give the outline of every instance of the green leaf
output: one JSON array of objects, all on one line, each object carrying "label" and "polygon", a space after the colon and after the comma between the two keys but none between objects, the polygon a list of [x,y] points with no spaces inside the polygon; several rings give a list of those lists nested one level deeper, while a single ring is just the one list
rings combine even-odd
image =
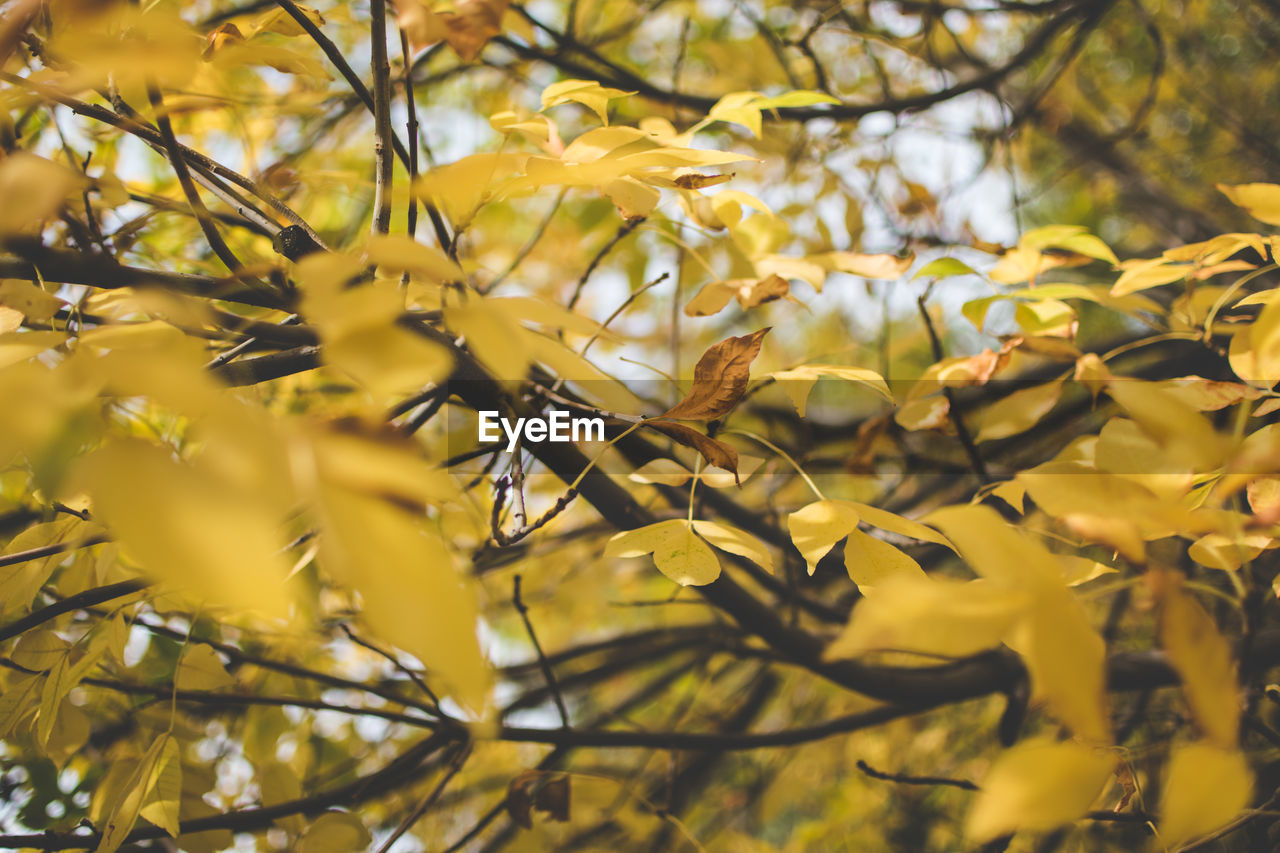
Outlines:
[{"label": "green leaf", "polygon": [[939,258],[927,263],[912,276],[913,280],[923,278],[942,278],[955,276],[977,274],[968,264],[954,258]]}]

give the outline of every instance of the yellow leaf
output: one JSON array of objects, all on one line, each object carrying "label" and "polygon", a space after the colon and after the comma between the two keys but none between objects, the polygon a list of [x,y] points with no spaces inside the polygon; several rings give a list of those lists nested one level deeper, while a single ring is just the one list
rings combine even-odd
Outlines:
[{"label": "yellow leaf", "polygon": [[913,431],[941,429],[948,425],[950,404],[945,396],[935,395],[914,400],[896,409],[894,415],[894,419],[904,430]]},{"label": "yellow leaf", "polygon": [[352,813],[331,811],[320,816],[308,828],[296,846],[296,853],[360,853],[369,849],[371,838],[363,823],[357,815]]},{"label": "yellow leaf", "polygon": [[595,81],[571,79],[558,82],[547,87],[543,91],[541,97],[541,105],[544,110],[557,105],[572,102],[583,104],[597,114],[602,124],[608,125],[607,105],[608,101],[636,94],[633,92],[604,87]]},{"label": "yellow leaf", "polygon": [[865,368],[819,364],[807,364],[792,369],[774,372],[770,375],[777,381],[796,407],[800,416],[804,418],[807,399],[812,388],[819,378],[826,377],[842,379],[862,384],[874,390],[889,402],[893,401],[892,394],[884,380],[877,372]]},{"label": "yellow leaf", "polygon": [[1159,841],[1167,850],[1176,850],[1185,842],[1212,832],[1226,825],[1248,806],[1253,791],[1253,774],[1244,755],[1236,749],[1225,749],[1203,742],[1179,745],[1173,749],[1166,769],[1160,805]]},{"label": "yellow leaf", "polygon": [[1063,338],[1073,337],[1077,326],[1076,312],[1066,303],[1058,300],[1042,298],[1031,302],[1018,302],[1015,307],[1015,319],[1019,327],[1028,335],[1049,336]]},{"label": "yellow leaf", "polygon": [[658,204],[661,194],[659,190],[651,186],[644,184],[633,178],[623,176],[607,182],[600,187],[600,192],[612,201],[624,219],[631,220],[648,216]]},{"label": "yellow leaf", "polygon": [[760,136],[762,128],[761,108],[759,104],[764,98],[760,93],[752,91],[740,91],[726,94],[717,101],[708,113],[708,120],[717,120],[729,123],[735,123],[745,127],[756,137]]},{"label": "yellow leaf", "polygon": [[122,612],[116,614],[111,620],[108,626],[108,646],[116,662],[123,665],[125,661],[125,653],[130,635],[130,628]]},{"label": "yellow leaf", "polygon": [[1158,383],[1162,388],[1198,411],[1217,411],[1240,402],[1256,400],[1263,395],[1258,389],[1236,383],[1216,381],[1197,376],[1186,376]]},{"label": "yellow leaf", "polygon": [[429,280],[443,283],[464,281],[465,275],[459,266],[438,248],[426,245],[405,235],[378,234],[370,237],[366,247],[366,254],[369,260],[378,265],[397,272],[412,272]]},{"label": "yellow leaf", "polygon": [[1064,579],[1068,586],[1079,586],[1106,574],[1113,574],[1119,571],[1115,568],[1098,561],[1076,556],[1059,554],[1058,559],[1062,566]]},{"label": "yellow leaf", "polygon": [[[394,282],[376,280],[348,288],[349,282],[363,271],[363,263],[351,256],[338,256],[331,253],[318,253],[303,259],[298,266],[298,275],[303,284],[303,314],[319,327],[323,343],[322,354],[325,360],[362,383],[380,400],[419,390],[429,383],[444,379],[451,365],[451,357],[445,348],[401,326],[397,320],[403,312],[403,296]],[[388,246],[375,244],[375,255]]]},{"label": "yellow leaf", "polygon": [[1126,379],[1116,379],[1108,384],[1108,392],[1148,434],[1161,446],[1172,462],[1183,465],[1196,472],[1211,470],[1221,463],[1228,449],[1227,443],[1204,416],[1169,392],[1153,383]]},{"label": "yellow leaf", "polygon": [[15,331],[0,334],[0,369],[24,361],[66,342],[67,338],[65,334],[54,331]]},{"label": "yellow leaf", "polygon": [[[456,226],[464,226],[469,223],[481,206],[491,200],[499,190],[500,186],[511,180],[531,162],[530,154],[514,152],[495,152],[469,155],[455,162],[437,167],[421,177],[414,187],[423,197],[435,201]],[[534,186],[538,186],[537,182],[529,182]]]},{"label": "yellow leaf", "polygon": [[682,585],[703,585],[711,583],[719,576],[721,568],[717,559],[709,546],[695,534],[693,527],[687,520],[676,519],[659,522],[617,534],[610,539],[604,552],[606,557],[634,557],[652,553],[656,565],[668,578]]},{"label": "yellow leaf", "polygon": [[[281,8],[276,8],[258,17],[251,28],[251,37],[264,33],[274,33],[289,37],[305,35],[306,31],[288,12]],[[312,8],[301,4],[295,4],[296,8],[302,12],[305,17],[318,27],[324,25],[325,21],[319,12]]]},{"label": "yellow leaf", "polygon": [[1270,389],[1280,378],[1280,373],[1273,364],[1266,373],[1260,367],[1253,348],[1252,326],[1246,326],[1239,329],[1232,335],[1228,352],[1229,365],[1237,377],[1255,387]]},{"label": "yellow leaf", "polygon": [[42,747],[47,745],[55,724],[58,712],[67,694],[77,683],[68,676],[67,655],[62,655],[46,678],[42,694],[36,730],[37,740]]},{"label": "yellow leaf", "polygon": [[290,597],[284,585],[288,567],[279,551],[284,544],[272,507],[256,495],[236,490],[202,468],[175,461],[168,451],[135,439],[110,443],[84,459],[79,470],[84,489],[92,496],[94,515],[104,520],[124,547],[150,576],[213,604],[281,617],[288,615]]},{"label": "yellow leaf", "polygon": [[1018,390],[994,403],[983,412],[980,428],[975,440],[980,442],[1009,437],[1030,429],[1056,405],[1062,389],[1062,381],[1055,381],[1042,385]]},{"label": "yellow leaf", "polygon": [[737,459],[737,466],[736,471],[714,470],[709,467],[703,469],[698,475],[699,481],[712,488],[727,488],[737,485],[746,480],[763,464],[764,460],[758,457],[739,455]]},{"label": "yellow leaf", "polygon": [[392,503],[348,490],[334,482],[325,459],[321,457],[321,564],[337,581],[361,593],[364,620],[377,635],[418,658],[432,672],[438,673],[460,702],[478,713],[484,708],[491,678],[476,636],[478,613],[474,592],[465,586],[444,543],[438,535],[425,529],[422,518]]},{"label": "yellow leaf", "polygon": [[1263,309],[1249,329],[1249,348],[1252,354],[1252,371],[1250,376],[1241,376],[1249,380],[1258,379],[1266,382],[1269,388],[1280,376],[1280,300],[1271,300]]},{"label": "yellow leaf", "polygon": [[45,744],[45,754],[61,769],[71,757],[80,754],[90,735],[90,720],[85,711],[68,699],[64,699],[56,714],[52,729]]},{"label": "yellow leaf", "polygon": [[[1133,525],[1145,538],[1154,539],[1173,535],[1175,531],[1193,532],[1200,527],[1189,511],[1176,504],[1161,499],[1144,485],[1129,477],[1098,471],[1076,463],[1051,462],[1018,474],[1016,481],[1025,487],[1028,494],[1044,511],[1057,518],[1066,519],[1070,516],[1095,516]],[[1129,463],[1130,469],[1141,462],[1141,457],[1133,457]]]},{"label": "yellow leaf", "polygon": [[60,662],[64,660],[71,646],[50,629],[42,629],[21,635],[11,655],[13,662],[26,669],[41,672],[51,671]]},{"label": "yellow leaf", "polygon": [[1160,643],[1182,682],[1182,692],[1200,729],[1208,741],[1224,749],[1232,749],[1237,745],[1241,712],[1235,662],[1229,644],[1219,632],[1213,620],[1193,597],[1184,591],[1175,577],[1161,577],[1159,621]]},{"label": "yellow leaf", "polygon": [[[30,606],[34,599],[65,555],[55,554],[45,558],[25,561],[0,568],[0,613]],[[10,554],[55,544],[80,542],[91,536],[103,532],[99,526],[84,523],[75,517],[33,525],[12,538],[1,553]]]},{"label": "yellow leaf", "polygon": [[731,525],[708,521],[694,521],[693,526],[696,533],[716,548],[748,559],[771,573],[773,572],[773,560],[767,548],[759,539]]},{"label": "yellow leaf", "polygon": [[[294,770],[286,763],[268,759],[264,765],[258,765],[259,786],[262,793],[262,800],[264,807],[273,805],[302,797],[301,784]],[[276,819],[276,823],[295,835],[300,835],[305,831],[306,823],[302,815],[294,814]]]},{"label": "yellow leaf", "polygon": [[1216,184],[1217,188],[1235,205],[1243,208],[1253,217],[1263,222],[1274,225],[1280,225],[1280,185],[1265,183],[1250,183],[1238,185]]},{"label": "yellow leaf", "polygon": [[1110,290],[1110,296],[1120,297],[1151,288],[1183,280],[1193,270],[1189,264],[1171,264],[1168,258],[1154,258],[1156,259],[1126,261],[1120,265],[1123,271]]},{"label": "yellow leaf", "polygon": [[814,288],[815,292],[821,292],[829,270],[807,258],[773,254],[755,258],[754,263],[757,273],[762,276],[774,274],[784,279],[796,279],[804,281]]},{"label": "yellow leaf", "polygon": [[1024,513],[1024,505],[1026,490],[1024,485],[1014,480],[1008,480],[997,484],[991,489],[990,494],[1002,500],[1020,514]]},{"label": "yellow leaf", "polygon": [[1072,377],[1090,391],[1095,401],[1111,377],[1111,370],[1108,370],[1105,362],[1092,352],[1086,352],[1075,361],[1075,373]]},{"label": "yellow leaf", "polygon": [[736,292],[735,286],[729,282],[723,281],[716,281],[705,284],[685,306],[684,312],[687,316],[697,317],[714,315],[725,308],[733,298]]},{"label": "yellow leaf", "polygon": [[789,296],[790,284],[779,275],[769,275],[763,278],[736,279],[712,282],[705,284],[683,310],[687,316],[708,316],[717,313],[725,307],[731,299],[736,298],[744,310]]},{"label": "yellow leaf", "polygon": [[1110,725],[1105,692],[1105,643],[1089,623],[1087,616],[1078,599],[1063,586],[1056,589],[1047,587],[1037,590],[1031,606],[1006,641],[1023,659],[1030,676],[1033,700],[1044,701],[1049,712],[1085,741],[1099,744],[1111,742]]},{"label": "yellow leaf", "polygon": [[679,486],[686,482],[693,476],[692,472],[674,460],[663,458],[659,458],[646,463],[627,476],[629,480],[642,484],[655,484],[669,486]]},{"label": "yellow leaf", "polygon": [[182,791],[182,773],[179,741],[171,735],[163,738],[163,745],[152,771],[148,786],[151,794],[139,813],[142,817],[163,829],[176,839],[179,834],[179,807]]},{"label": "yellow leaf", "polygon": [[29,282],[17,280],[0,280],[0,305],[16,310],[28,319],[39,321],[48,320],[65,304],[63,300],[49,294]]},{"label": "yellow leaf", "polygon": [[0,692],[0,738],[8,738],[29,714],[35,710],[40,697],[41,676],[33,674],[17,673],[10,678],[4,690]]},{"label": "yellow leaf", "polygon": [[202,644],[196,644],[189,647],[179,663],[175,676],[175,686],[180,690],[205,691],[220,691],[234,685],[234,680],[226,670],[218,654],[209,646]]},{"label": "yellow leaf", "polygon": [[887,254],[861,254],[849,252],[831,252],[812,256],[810,259],[826,268],[866,278],[892,281],[900,279],[910,267],[914,260],[913,256],[902,258]]},{"label": "yellow leaf", "polygon": [[952,544],[941,534],[932,528],[918,522],[877,507],[848,500],[846,503],[857,511],[860,520],[874,527],[904,536],[953,548]]},{"label": "yellow leaf", "polygon": [[108,796],[116,798],[105,822],[97,828],[103,833],[95,853],[114,853],[121,845],[132,829],[140,814],[143,803],[149,792],[155,765],[168,739],[161,738],[154,741],[145,753],[131,769],[126,769],[120,778],[124,783],[119,790],[108,791]]},{"label": "yellow leaf", "polygon": [[1188,549],[1188,556],[1198,563],[1207,567],[1227,571],[1235,571],[1244,563],[1254,559],[1272,542],[1272,537],[1264,534],[1240,535],[1232,538],[1220,533],[1208,533],[1195,541]]},{"label": "yellow leaf", "polygon": [[998,757],[984,779],[966,823],[966,835],[976,843],[1021,830],[1047,831],[1082,817],[1101,793],[1116,765],[1115,757],[1108,752],[1069,741],[1057,742],[1046,736],[1025,741],[1007,750]]},{"label": "yellow leaf", "polygon": [[[9,199],[0,215],[0,234],[37,233],[43,222],[53,216],[66,197],[81,180],[80,176],[63,166],[25,151],[16,151],[0,162],[0,198]],[[1,300],[0,304],[12,304]]]},{"label": "yellow leaf", "polygon": [[838,542],[857,528],[859,517],[857,510],[847,502],[835,500],[818,500],[788,515],[788,527],[794,545],[806,561],[809,575],[813,574],[820,559]]},{"label": "yellow leaf", "polygon": [[888,578],[903,575],[925,575],[916,561],[898,548],[882,540],[855,529],[849,534],[844,553],[846,567],[850,577],[865,595]]},{"label": "yellow leaf", "polygon": [[1061,570],[1054,556],[1039,543],[1009,525],[992,508],[981,506],[950,506],[932,512],[924,519],[930,524],[941,529],[974,571],[981,576],[1012,586],[1035,587],[1044,585],[1062,587]]},{"label": "yellow leaf", "polygon": [[1020,591],[1003,588],[985,581],[964,582],[947,579],[935,579],[923,574],[906,573],[890,576],[876,586],[874,593],[858,603],[846,628],[825,652],[828,659],[855,657],[871,651],[903,651],[949,658],[964,657],[998,647],[1026,604],[1027,596]]},{"label": "yellow leaf", "polygon": [[445,310],[445,318],[451,330],[465,337],[467,346],[485,365],[496,379],[506,382],[518,382],[524,378],[529,362],[529,351],[524,345],[524,331],[507,312],[489,304],[487,300],[472,300],[465,305],[451,307]]},{"label": "yellow leaf", "polygon": [[654,548],[654,562],[665,575],[681,585],[703,585],[713,582],[720,574],[720,565],[714,554],[704,541],[696,536],[690,527],[685,522],[682,530]]}]

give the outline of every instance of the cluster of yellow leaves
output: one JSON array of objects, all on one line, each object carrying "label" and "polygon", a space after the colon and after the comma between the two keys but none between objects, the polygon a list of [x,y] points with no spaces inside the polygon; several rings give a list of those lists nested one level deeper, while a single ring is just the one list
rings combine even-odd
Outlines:
[{"label": "cluster of yellow leaves", "polygon": [[[1199,738],[1174,745],[1164,770],[1156,847],[1171,850],[1228,824],[1250,803],[1254,776],[1239,745],[1240,700],[1231,646],[1174,571],[1149,564],[1147,542],[1181,536],[1191,559],[1209,569],[1233,572],[1277,543],[1275,427],[1243,428],[1248,417],[1265,417],[1278,409],[1271,389],[1280,379],[1280,312],[1273,288],[1250,293],[1243,287],[1270,269],[1234,257],[1245,250],[1267,259],[1273,240],[1256,234],[1231,234],[1167,251],[1160,258],[1120,263],[1100,241],[1080,229],[1055,227],[1029,233],[986,274],[994,283],[1029,286],[970,301],[963,315],[981,330],[993,303],[1011,301],[1020,333],[1006,337],[1002,349],[938,361],[910,389],[894,418],[906,429],[952,429],[954,416],[941,390],[985,385],[1014,364],[1063,362],[1061,375],[1002,395],[972,414],[978,443],[1017,435],[1042,422],[1074,380],[1112,414],[1095,434],[1078,437],[1053,458],[985,491],[1022,514],[1024,497],[1061,529],[1067,543],[1102,545],[1144,572],[1157,609],[1159,643],[1177,674]],[[968,833],[979,841],[1020,830],[1047,830],[1080,817],[1094,804],[1116,767],[1105,697],[1104,645],[1070,588],[1116,569],[1090,560],[1053,553],[986,508],[948,506],[924,519],[944,533],[979,579],[967,582],[926,576],[910,559],[879,560],[857,540],[861,511],[845,501],[818,501],[791,515],[792,540],[810,567],[844,537],[848,572],[861,586],[855,559],[869,585],[845,632],[827,650],[835,658],[898,651],[949,659],[1005,645],[1020,655],[1031,678],[1033,697],[1074,736],[1070,741],[1038,736],[1005,752],[990,769],[969,818]],[[1087,301],[1126,316],[1164,319],[1176,333],[1230,336],[1231,365],[1241,382],[1210,381],[1196,375],[1152,383],[1114,374],[1104,356],[1075,349],[1076,314],[1069,300]],[[1223,191],[1264,222],[1280,223],[1280,186],[1223,187]],[[1110,262],[1120,273],[1110,285],[1039,281],[1048,271],[1094,261]],[[1167,309],[1138,291],[1182,282],[1188,290]],[[1204,414],[1237,406],[1239,430],[1232,436],[1221,433]],[[966,264],[934,261],[917,278],[974,274]],[[1230,286],[1205,283],[1217,275],[1244,272]],[[1251,513],[1235,509],[1232,497],[1244,488]]]}]

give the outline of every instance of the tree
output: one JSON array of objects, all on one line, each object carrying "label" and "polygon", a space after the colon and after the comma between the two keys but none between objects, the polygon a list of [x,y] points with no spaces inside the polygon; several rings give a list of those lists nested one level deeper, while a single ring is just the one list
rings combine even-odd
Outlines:
[{"label": "tree", "polygon": [[[1276,14],[1264,3],[1231,20],[1212,2],[1123,16],[1106,2],[836,4],[601,2],[523,6],[492,0],[310,8],[285,0],[230,6],[13,0],[0,23],[4,116],[0,165],[0,517],[7,542],[0,557],[0,846],[24,849],[574,850],[1187,849],[1272,849],[1277,778],[1275,577],[1280,470],[1275,424],[1280,328],[1274,257],[1280,186],[1267,184],[1272,112],[1227,97],[1240,70],[1262,62]],[[1214,69],[1189,108],[1161,77]],[[1174,168],[1185,151],[1230,152],[1251,155]]]}]

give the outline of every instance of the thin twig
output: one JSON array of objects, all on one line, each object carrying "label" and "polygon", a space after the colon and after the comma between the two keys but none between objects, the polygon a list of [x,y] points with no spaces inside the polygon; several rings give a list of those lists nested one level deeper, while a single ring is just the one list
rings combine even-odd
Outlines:
[{"label": "thin twig", "polygon": [[[401,29],[399,35],[403,69],[403,81],[406,105],[407,121],[406,126],[409,145],[409,161],[408,166],[410,187],[416,183],[419,169],[418,148],[419,131],[414,84],[411,71],[410,54],[410,47],[407,34]],[[418,217],[418,199],[416,193],[410,191],[407,212],[406,234],[411,238],[415,237]]]},{"label": "thin twig", "polygon": [[66,613],[86,608],[111,600],[128,596],[140,591],[149,585],[146,581],[135,579],[116,583],[83,591],[35,611],[0,628],[0,642],[19,635]]},{"label": "thin twig", "polygon": [[393,170],[393,153],[388,143],[392,135],[390,111],[390,71],[386,41],[386,8],[384,0],[373,0],[370,4],[371,26],[371,62],[373,77],[374,151],[376,165],[373,230],[379,234],[387,234],[390,229]]},{"label": "thin twig", "polygon": [[874,769],[860,758],[855,765],[859,770],[870,778],[902,784],[926,786],[949,786],[971,791],[979,791],[979,786],[968,780],[936,776],[918,776],[885,772]]},{"label": "thin twig", "polygon": [[559,192],[553,204],[541,221],[533,234],[517,253],[507,268],[492,281],[478,290],[482,294],[488,294],[496,288],[518,268],[541,240],[559,208],[567,192],[566,188]]},{"label": "thin twig", "polygon": [[[948,402],[948,410],[949,416],[956,430],[957,436],[980,482],[985,485],[991,483],[991,478],[974,440],[957,408],[952,388],[944,387],[943,392]],[[935,361],[941,361],[945,356],[940,339],[927,308],[928,288],[917,300],[918,308],[931,343],[932,351]]]},{"label": "thin twig", "polygon": [[413,811],[409,813],[378,849],[377,853],[388,853],[395,842],[413,827],[437,800],[451,779],[460,771],[471,751],[472,745],[468,740],[461,747],[456,749],[443,776]]},{"label": "thin twig", "polygon": [[377,654],[387,660],[399,671],[408,677],[424,694],[428,696],[435,706],[435,710],[439,712],[440,700],[434,692],[420,675],[406,666],[394,655],[382,649],[376,645],[359,637],[344,623],[340,627],[350,640],[360,646]]},{"label": "thin twig", "polygon": [[[343,77],[356,95],[372,115],[375,111],[374,100],[369,90],[351,67],[341,51],[292,0],[276,0],[277,4],[288,13],[318,46]],[[439,210],[432,204],[427,203],[426,208],[441,247],[447,252],[452,252],[453,243]],[[408,169],[410,161],[408,151],[396,135],[391,134],[390,141],[397,156]]]},{"label": "thin twig", "polygon": [[517,573],[513,579],[513,604],[520,616],[537,656],[539,665],[551,693],[561,720],[562,728],[570,729],[569,714],[551,666],[545,655],[528,614],[528,609],[521,597],[521,575]]},{"label": "thin twig", "polygon": [[580,298],[586,283],[597,267],[619,242],[627,236],[646,220],[644,216],[625,221],[610,240],[596,253],[577,282],[572,295],[567,305],[568,310],[573,310]]},{"label": "thin twig", "polygon": [[192,178],[188,165],[180,150],[160,92],[154,83],[147,83],[148,95],[167,156],[190,207],[211,249],[228,270],[247,284],[264,290],[267,286],[259,280],[242,275],[243,265],[225,242],[208,210],[200,196]]}]

